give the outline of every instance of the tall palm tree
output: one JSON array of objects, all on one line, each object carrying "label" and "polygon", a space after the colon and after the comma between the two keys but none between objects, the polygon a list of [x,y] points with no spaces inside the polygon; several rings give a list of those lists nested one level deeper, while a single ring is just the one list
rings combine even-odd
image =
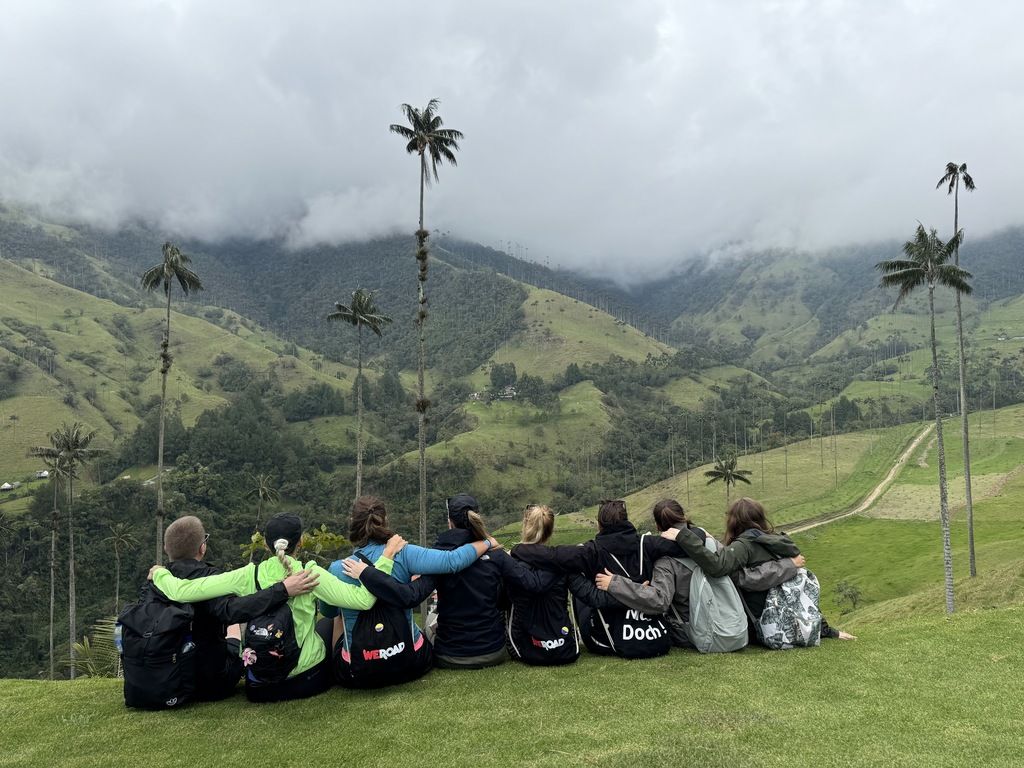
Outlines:
[{"label": "tall palm tree", "polygon": [[460,131],[442,128],[443,122],[437,111],[440,101],[433,97],[422,110],[403,103],[400,108],[409,125],[391,124],[389,130],[407,141],[406,150],[409,154],[418,154],[420,162],[419,226],[416,233],[418,272],[418,308],[416,321],[419,333],[418,348],[418,388],[416,406],[418,415],[420,546],[426,546],[426,413],[430,404],[425,395],[424,377],[425,365],[425,342],[424,327],[427,316],[427,300],[425,292],[429,252],[427,241],[429,234],[424,224],[424,199],[425,187],[438,180],[437,167],[447,161],[453,166],[457,165],[455,154],[463,137]]},{"label": "tall palm tree", "polygon": [[[246,495],[257,500],[257,515],[254,527],[253,536],[258,534],[264,504],[276,503],[280,501],[280,495],[273,483],[273,476],[268,473],[262,473],[255,475],[250,475],[249,479],[251,484],[250,488]],[[249,550],[249,562],[253,562],[254,549]]]},{"label": "tall palm tree", "polygon": [[934,228],[929,232],[919,223],[914,239],[906,242],[903,247],[904,259],[880,261],[875,267],[882,272],[881,286],[899,288],[894,310],[912,292],[923,285],[928,289],[932,362],[931,370],[938,459],[940,495],[940,521],[942,530],[946,607],[948,613],[954,612],[953,575],[945,455],[939,399],[939,369],[935,327],[934,292],[937,286],[949,287],[957,293],[969,294],[972,289],[968,282],[971,274],[949,262],[963,238],[959,230],[949,241],[942,243]]},{"label": "tall palm tree", "polygon": [[737,459],[734,454],[725,458],[717,458],[713,468],[705,472],[704,476],[708,478],[707,485],[712,485],[715,481],[724,483],[727,505],[730,497],[730,488],[741,482],[751,484],[747,476],[752,474],[751,470],[737,469]]},{"label": "tall palm tree", "polygon": [[49,620],[49,646],[50,680],[54,679],[55,674],[54,659],[55,584],[56,580],[56,547],[59,522],[59,495],[60,483],[65,474],[65,466],[59,450],[54,445],[30,448],[29,456],[41,458],[48,469],[53,495],[53,502],[51,516],[51,534],[49,567],[50,573]]},{"label": "tall palm tree", "polygon": [[77,466],[85,464],[100,451],[90,447],[96,436],[96,431],[87,431],[81,423],[76,422],[71,425],[64,423],[57,431],[48,434],[49,446],[32,449],[31,454],[56,462],[54,466],[60,466],[60,473],[67,481],[68,550],[69,630],[69,644],[71,656],[70,677],[75,678],[75,652],[77,611],[76,600],[73,501],[73,482],[77,475]]},{"label": "tall palm tree", "polygon": [[200,278],[190,269],[191,258],[170,242],[165,242],[162,248],[162,261],[145,271],[141,278],[142,287],[150,291],[162,288],[166,297],[166,323],[161,346],[161,390],[158,447],[157,499],[155,559],[157,563],[163,563],[163,550],[162,543],[164,512],[163,469],[167,378],[173,358],[170,352],[171,304],[171,292],[173,284],[176,280],[185,296],[203,288]]},{"label": "tall palm tree", "polygon": [[109,527],[110,533],[102,542],[108,544],[113,548],[115,557],[115,602],[114,615],[119,614],[119,596],[121,561],[121,553],[136,547],[138,543],[134,529],[130,524],[124,521],[119,521]]},{"label": "tall palm tree", "polygon": [[363,377],[362,373],[363,331],[364,326],[381,338],[383,326],[392,322],[392,318],[383,314],[373,303],[373,293],[360,288],[353,292],[351,303],[348,307],[340,303],[335,304],[336,311],[327,315],[327,321],[344,321],[357,328],[358,338],[357,354],[358,368],[356,387],[357,395],[357,457],[355,498],[361,497],[363,454],[364,449],[363,438],[363,413],[364,409],[362,394]]},{"label": "tall palm tree", "polygon": [[[966,376],[965,353],[960,292],[957,292],[955,298],[959,372],[959,398],[962,429],[962,444],[964,464],[970,577],[975,577],[977,573],[973,524],[973,505],[969,440],[968,409],[968,400],[966,394]],[[961,181],[966,190],[971,191],[975,189],[974,180],[968,172],[966,163],[958,165],[951,162],[946,165],[945,172],[938,182],[936,188],[947,185],[947,194],[954,195],[954,233],[961,232],[958,223],[958,198]],[[959,267],[959,245],[954,252],[954,265]]]}]

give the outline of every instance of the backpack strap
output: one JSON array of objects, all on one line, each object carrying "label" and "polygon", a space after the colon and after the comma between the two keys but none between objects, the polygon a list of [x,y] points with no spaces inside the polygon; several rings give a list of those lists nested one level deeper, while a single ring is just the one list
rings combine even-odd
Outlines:
[{"label": "backpack strap", "polygon": [[619,568],[623,573],[626,577],[631,579],[632,577],[626,568],[622,564],[616,556],[610,552],[608,552],[609,556],[613,559]]},{"label": "backpack strap", "polygon": [[257,592],[261,591],[262,588],[259,582],[258,576],[258,572],[259,564],[254,565],[254,579],[255,591]]},{"label": "backpack strap", "polygon": [[640,540],[639,564],[640,576],[642,577],[644,573],[644,538],[650,534],[646,532],[641,535]]}]

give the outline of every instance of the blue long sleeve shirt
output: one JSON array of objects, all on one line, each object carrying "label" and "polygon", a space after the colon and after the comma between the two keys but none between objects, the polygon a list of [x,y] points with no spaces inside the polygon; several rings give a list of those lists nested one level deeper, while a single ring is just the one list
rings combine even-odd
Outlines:
[{"label": "blue long sleeve shirt", "polygon": [[[408,543],[396,556],[391,576],[401,583],[409,583],[413,575],[448,574],[459,572],[470,566],[478,558],[473,544],[467,544],[452,550],[444,550],[425,548]],[[329,617],[338,616],[339,610],[345,623],[345,642],[347,648],[359,613],[359,610],[341,609],[329,605],[321,604],[321,614]],[[376,562],[384,550],[385,544],[376,542],[369,542],[368,544],[355,550],[348,559],[357,559],[357,552],[361,554],[372,562]],[[353,580],[344,574],[341,560],[336,560],[327,568],[331,574],[349,584],[358,585],[358,581]],[[412,629],[414,639],[418,638],[420,631],[413,619],[412,610],[408,609],[406,613]]]}]

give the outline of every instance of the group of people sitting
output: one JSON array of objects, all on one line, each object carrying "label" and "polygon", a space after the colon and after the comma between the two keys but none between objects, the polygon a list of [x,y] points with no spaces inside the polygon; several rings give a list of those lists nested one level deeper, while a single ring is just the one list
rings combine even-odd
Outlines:
[{"label": "group of people sitting", "polygon": [[[664,655],[673,646],[708,651],[735,651],[753,641],[777,648],[765,633],[766,601],[774,588],[799,582],[805,560],[789,536],[775,532],[760,503],[742,497],[728,508],[723,544],[690,523],[681,505],[670,498],[656,503],[651,514],[660,535],[638,533],[620,499],[600,504],[597,536],[581,545],[548,546],[556,517],[546,505],[528,506],[523,517],[522,541],[507,552],[487,531],[475,498],[463,493],[447,500],[447,527],[431,549],[409,544],[390,528],[385,503],[376,497],[359,497],[352,507],[349,534],[355,552],[325,569],[312,560],[304,565],[294,559],[304,530],[301,519],[285,512],[268,520],[263,535],[274,556],[222,574],[204,562],[209,535],[195,516],[179,517],[165,532],[165,550],[171,563],[150,569],[150,601],[130,606],[122,613],[126,702],[131,705],[154,668],[143,656],[152,652],[154,632],[171,632],[167,612],[192,604],[178,624],[189,636],[174,664],[192,656],[190,669],[168,671],[195,675],[187,696],[158,694],[156,705],[176,706],[186,700],[216,700],[232,694],[244,677],[246,697],[257,703],[311,697],[336,684],[352,688],[373,688],[416,680],[433,667],[479,669],[514,659],[533,666],[574,663],[584,645],[591,653],[636,658]],[[816,645],[819,637],[853,638],[819,621],[806,645]],[[437,594],[421,630],[412,611]],[[738,597],[729,628],[729,590]],[[701,591],[697,605],[690,599],[699,583]],[[713,621],[698,613],[716,609]]]}]

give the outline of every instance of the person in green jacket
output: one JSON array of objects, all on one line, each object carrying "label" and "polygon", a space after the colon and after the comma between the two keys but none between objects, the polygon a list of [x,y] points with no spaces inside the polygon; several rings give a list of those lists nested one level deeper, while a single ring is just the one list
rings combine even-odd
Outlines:
[{"label": "person in green jacket", "polygon": [[[264,537],[275,557],[221,574],[195,579],[177,579],[163,566],[155,566],[149,573],[154,585],[171,600],[191,603],[227,595],[246,596],[285,579],[301,569],[315,582],[311,592],[290,598],[287,602],[298,650],[297,662],[284,680],[272,682],[257,679],[249,668],[255,656],[247,645],[253,622],[249,623],[242,652],[243,664],[247,666],[246,695],[252,701],[263,702],[304,698],[318,694],[330,687],[332,681],[327,650],[332,638],[333,622],[330,618],[316,621],[316,600],[339,607],[366,610],[377,600],[364,586],[345,583],[311,560],[303,566],[293,559],[301,539],[303,527],[301,519],[295,514],[281,513],[271,518],[265,526]],[[396,535],[375,563],[377,569],[390,574],[394,557],[406,542]]]},{"label": "person in green jacket", "polygon": [[[800,550],[784,531],[777,533],[767,517],[763,506],[754,499],[744,497],[732,503],[727,512],[726,521],[725,547],[712,552],[705,547],[704,542],[695,529],[688,524],[680,528],[671,528],[662,532],[661,536],[676,542],[709,577],[714,577],[740,574],[749,567],[784,558],[801,558]],[[745,586],[741,577],[736,579],[737,585],[752,617],[759,617],[764,610],[769,584],[759,583],[755,590]],[[832,638],[855,641],[855,636],[832,627],[822,618],[822,638]]]}]

